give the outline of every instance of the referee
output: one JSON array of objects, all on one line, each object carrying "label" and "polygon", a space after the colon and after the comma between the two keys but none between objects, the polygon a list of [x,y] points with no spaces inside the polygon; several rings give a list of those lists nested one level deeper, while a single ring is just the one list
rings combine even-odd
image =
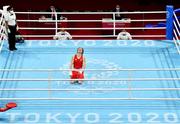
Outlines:
[{"label": "referee", "polygon": [[9,46],[9,50],[12,51],[17,50],[17,48],[15,46],[15,37],[17,29],[16,16],[13,10],[13,7],[11,6],[10,5],[7,9],[7,13],[5,17],[5,19],[8,31],[8,36]]}]

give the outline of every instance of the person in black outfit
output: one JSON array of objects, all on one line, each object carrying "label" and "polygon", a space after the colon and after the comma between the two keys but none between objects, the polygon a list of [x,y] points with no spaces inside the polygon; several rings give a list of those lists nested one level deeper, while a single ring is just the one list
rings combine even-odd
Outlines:
[{"label": "person in black outfit", "polygon": [[[55,14],[61,10],[58,9],[54,7],[56,6],[50,6],[50,7],[47,11],[52,13],[50,14],[48,14],[48,18],[52,18],[52,20],[56,20]],[[57,20],[59,20],[61,15],[59,14],[57,14]]]},{"label": "person in black outfit", "polygon": [[7,30],[8,30],[8,34],[9,48],[10,51],[17,50],[17,48],[15,46],[16,42],[16,38],[15,37],[17,29],[16,16],[13,10],[13,7],[11,6],[10,5],[7,9],[7,14],[5,18],[6,22]]},{"label": "person in black outfit", "polygon": [[[123,18],[122,14],[116,13],[115,16],[116,21],[117,20],[121,20]],[[116,5],[116,8],[112,11],[115,12],[122,12],[122,8],[121,10],[120,5]]]}]

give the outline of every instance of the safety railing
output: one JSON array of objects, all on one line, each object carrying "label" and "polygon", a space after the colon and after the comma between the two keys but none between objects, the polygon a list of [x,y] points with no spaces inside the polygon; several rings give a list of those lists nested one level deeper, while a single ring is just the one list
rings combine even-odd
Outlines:
[{"label": "safety railing", "polygon": [[[38,27],[32,27],[31,25],[27,26],[20,26],[19,29],[23,31],[33,31],[31,32],[38,30],[38,32],[43,31],[50,31],[50,32],[54,31],[56,32],[62,28],[71,32],[74,31],[80,30],[85,31],[83,30],[97,31],[101,31],[103,32],[108,30],[108,34],[104,33],[103,35],[96,34],[98,35],[88,34],[86,34],[72,35],[73,38],[79,38],[77,37],[86,38],[98,38],[96,37],[103,38],[108,38],[106,37],[112,38],[116,38],[118,32],[123,29],[130,30],[165,30],[166,28],[165,26],[161,26],[153,25],[149,27],[147,26],[146,28],[145,23],[155,23],[162,22],[166,22],[165,16],[163,20],[162,18],[156,19],[148,19],[143,17],[143,19],[139,19],[127,18],[120,20],[116,20],[115,17],[116,14],[126,15],[127,16],[129,15],[134,17],[134,15],[138,14],[142,15],[155,14],[166,14],[166,11],[145,11],[143,12],[57,12],[56,14],[56,18],[55,20],[47,19],[40,19],[40,15],[49,15],[52,13],[48,12],[16,12],[17,15],[28,15],[29,18],[25,19],[18,19],[17,21],[20,23],[37,23]],[[88,23],[107,23],[111,25],[110,27],[102,27],[104,26],[94,27],[79,27],[63,26],[60,24],[64,23],[68,24],[67,25],[71,23]],[[35,34],[31,33],[33,34],[30,34],[22,35],[27,38],[31,38],[31,36],[35,38],[44,38],[42,37],[48,38],[52,38],[55,34],[50,33],[49,35],[45,34]],[[147,35],[148,34],[142,35],[144,34],[137,35],[139,34],[132,34],[133,39],[134,38],[152,38],[151,34]],[[63,20],[59,20],[58,15],[68,16],[73,15],[71,16],[76,16],[76,18],[72,19],[71,17],[67,19]],[[162,36],[165,40],[166,35],[164,34],[165,35],[160,34],[160,35],[156,34],[152,34],[154,38],[162,38]],[[55,26],[47,27],[42,27],[44,26],[40,25],[45,23],[51,23],[55,24]],[[78,20],[77,21],[77,16],[81,16],[84,15],[88,15],[92,16],[92,20],[89,16],[87,20],[86,17],[80,17],[82,18]],[[132,25],[130,26],[125,26],[126,24],[128,25],[132,23],[143,23],[138,26],[133,27]],[[101,19],[97,19],[96,19],[91,15],[96,15],[101,16]],[[37,17],[30,19],[29,15],[30,16],[31,16],[34,15]],[[124,25],[119,27],[117,23],[120,23]],[[108,17],[108,19],[102,19],[104,17]],[[39,19],[37,19],[38,16]],[[109,31],[111,31],[113,32],[109,32]]]}]

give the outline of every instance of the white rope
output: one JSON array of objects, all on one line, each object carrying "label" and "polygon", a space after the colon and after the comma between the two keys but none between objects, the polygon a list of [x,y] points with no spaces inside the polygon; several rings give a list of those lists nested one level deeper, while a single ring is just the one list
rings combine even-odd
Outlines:
[{"label": "white rope", "polygon": [[0,45],[0,52],[1,52],[4,44],[4,40],[2,38]]},{"label": "white rope", "polygon": [[55,34],[57,34],[58,30],[58,24],[57,19],[58,21],[57,16],[57,12],[55,10],[55,26],[56,30],[55,28]]},{"label": "white rope", "polygon": [[3,29],[3,14],[0,19],[0,25],[1,23],[0,28],[0,34]]},{"label": "white rope", "polygon": [[[176,30],[173,30],[175,37],[173,37],[173,39],[174,41],[179,54],[180,54],[180,44],[179,39],[175,31]],[[175,38],[176,38],[176,39],[175,40]]]},{"label": "white rope", "polygon": [[[57,14],[62,14],[60,15],[65,14],[87,14],[85,15],[90,14],[101,14],[99,15],[104,14],[111,14],[115,13],[124,14],[154,14],[152,13],[157,14],[164,14],[162,13],[166,14],[168,12],[164,11],[137,11],[139,12],[135,11],[137,12],[57,12]],[[17,14],[51,14],[51,12],[14,12]]]},{"label": "white rope", "polygon": [[[173,40],[175,44],[176,48],[178,52],[179,55],[180,53],[180,49],[178,45],[179,44],[175,38],[173,36]],[[176,32],[174,31],[173,29],[174,33]]]},{"label": "white rope", "polygon": [[0,52],[1,52],[4,42],[4,26],[3,26],[5,23],[4,19],[3,21],[4,15],[2,13],[0,23],[1,24],[0,29],[0,34],[1,32],[0,39]]},{"label": "white rope", "polygon": [[[178,36],[180,36],[180,32],[175,22],[176,21],[173,21],[174,25],[175,28],[178,34]],[[179,26],[179,28],[180,28],[180,27]]]},{"label": "white rope", "polygon": [[44,98],[40,97],[38,98],[0,98],[0,100],[99,100],[97,101],[102,100],[170,100],[168,101],[174,100],[178,100],[179,102],[180,98]]},{"label": "white rope", "polygon": [[1,16],[0,21],[1,27],[1,29],[3,24],[1,23],[3,22],[3,18]]},{"label": "white rope", "polygon": [[0,31],[1,35],[4,35],[6,30],[6,27],[4,25],[5,22],[4,21],[2,26],[1,24],[1,28]]},{"label": "white rope", "polygon": [[[49,89],[35,88],[22,88],[10,89],[6,88],[8,89],[0,89],[0,91],[129,91],[130,89],[128,88],[112,88],[108,89],[104,88],[103,90],[103,88],[99,89],[51,89],[47,88]],[[173,91],[180,90],[180,88],[131,88],[131,92],[132,91]]]},{"label": "white rope", "polygon": [[[175,80],[179,81],[180,79],[180,78],[131,78],[133,79],[125,78],[109,79],[64,79],[56,78],[58,79],[53,78],[55,79],[51,79],[51,81],[175,81]],[[35,81],[49,81],[49,79],[45,78],[13,78],[15,79],[7,78],[1,78],[0,81],[32,81],[36,83],[38,83]]]},{"label": "white rope", "polygon": [[[73,38],[78,37],[117,37],[117,35],[72,35],[72,37],[75,37]],[[130,35],[133,37],[166,37],[166,35]],[[24,37],[44,37],[42,38],[47,37],[52,37],[55,35],[47,35],[43,34],[45,35],[21,35]]]},{"label": "white rope", "polygon": [[176,40],[180,40],[179,39],[175,30],[174,28],[173,33],[174,31],[174,35],[176,39]]},{"label": "white rope", "polygon": [[[164,29],[166,29],[166,27],[124,27],[120,28],[116,28],[114,29],[120,29],[118,30],[127,29],[142,29],[140,30],[147,29],[161,29],[159,30]],[[63,29],[70,30],[113,30],[114,28],[63,28]],[[26,28],[25,27],[21,27],[18,29],[25,30],[55,30],[56,28],[49,28],[35,27],[34,28],[30,27]],[[59,29],[60,29],[62,28],[57,28]]]},{"label": "white rope", "polygon": [[3,12],[4,11],[0,10],[0,16],[1,14],[0,18],[2,19],[4,15],[3,16]]},{"label": "white rope", "polygon": [[0,46],[1,44],[3,39],[3,35],[4,34],[0,35]]},{"label": "white rope", "polygon": [[[114,21],[116,21],[115,17],[115,13],[113,13],[113,18],[112,19],[113,23],[112,21],[113,25],[113,35],[116,35],[116,22]],[[130,22],[129,21],[129,23],[130,23]]]},{"label": "white rope", "polygon": [[[140,69],[136,68],[122,69],[124,68],[120,69],[115,68],[113,69],[84,69],[84,71],[180,71],[180,68],[138,68]],[[46,72],[51,71],[49,72],[55,71],[59,71],[57,72],[62,71],[72,71],[75,69],[0,69],[0,71],[11,71],[9,72],[18,71],[29,71],[38,72],[36,71],[41,72]]]},{"label": "white rope", "polygon": [[0,32],[4,33],[6,29],[5,25],[5,21],[3,19],[1,27]]},{"label": "white rope", "polygon": [[[178,41],[179,40],[179,37],[177,36],[177,33],[178,33],[179,36],[180,36],[180,33],[177,27],[175,21],[172,22],[174,23],[175,29],[173,29],[173,32],[175,37],[173,37],[173,41],[174,41],[176,48],[177,49],[179,55],[180,54],[180,48],[179,45],[180,45],[180,42]],[[177,33],[176,33],[176,30],[177,30]],[[177,29],[175,30],[175,29]],[[175,13],[174,13],[175,14]],[[175,16],[176,16],[176,15]],[[180,27],[179,28],[180,28]]]},{"label": "white rope", "polygon": [[[162,21],[160,22],[165,21],[167,20],[164,19],[147,19],[143,20],[115,20],[115,22],[129,23],[130,22],[140,22],[138,21],[143,22],[151,22],[156,21],[154,22],[158,21],[156,22]],[[57,22],[113,22],[113,20],[57,20]],[[51,22],[56,22],[56,20],[16,20],[19,22],[45,22],[43,23],[48,22],[46,23]]]},{"label": "white rope", "polygon": [[[92,104],[94,103],[90,104],[82,104],[84,103],[80,104],[81,103],[77,104],[76,103],[66,104],[61,104],[63,103],[57,104],[51,104],[40,102],[42,103],[35,103],[29,102],[31,103],[21,103],[17,105],[22,106],[26,106],[30,107],[28,106],[38,107],[42,107],[47,106],[45,107],[49,106],[47,107],[54,106],[52,107],[56,106],[54,107],[60,106],[58,107],[62,106],[60,107],[65,106],[69,106],[73,107],[71,106],[75,107],[73,106],[84,107],[108,107],[104,109],[111,109],[112,105],[114,108],[114,106],[119,107],[150,107],[148,106],[159,108],[166,107],[164,108],[171,107],[179,107],[179,105],[166,105],[152,104],[150,101],[149,105],[146,101],[146,104],[136,104],[138,103],[134,104],[130,103],[126,104],[128,103],[124,104],[123,102],[123,104],[121,103],[117,104],[119,103],[113,104],[115,103],[109,103],[103,104],[105,103],[98,104],[96,103]],[[42,124],[44,124],[43,122]],[[109,107],[111,108],[108,108]]]},{"label": "white rope", "polygon": [[0,52],[1,52],[3,45],[3,36],[1,34],[0,39]]},{"label": "white rope", "polygon": [[0,28],[0,33],[3,34],[3,33],[1,33],[3,30],[3,27],[5,26],[1,25]]},{"label": "white rope", "polygon": [[180,22],[179,22],[175,13],[174,11],[173,14],[177,23],[179,28],[180,28]]},{"label": "white rope", "polygon": [[132,35],[132,37],[166,37],[166,35]]}]

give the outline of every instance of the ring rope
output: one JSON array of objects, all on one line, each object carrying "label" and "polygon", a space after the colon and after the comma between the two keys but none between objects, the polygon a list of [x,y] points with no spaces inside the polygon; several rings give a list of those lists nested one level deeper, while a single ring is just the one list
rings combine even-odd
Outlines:
[{"label": "ring rope", "polygon": [[173,14],[177,23],[178,23],[179,29],[180,27],[180,22],[179,22],[177,17],[174,11]]},{"label": "ring rope", "polygon": [[[62,29],[71,30],[107,30],[118,29],[120,30],[125,29],[161,29],[159,30],[164,29],[166,29],[166,27],[133,27],[129,28],[127,27],[124,27],[120,28],[64,28]],[[19,29],[23,30],[21,29],[25,30],[23,29],[30,30],[54,30],[57,28],[47,28],[37,27],[39,28],[35,27],[34,28],[30,27],[26,27],[28,28],[23,27],[19,27]],[[59,28],[57,29],[61,29],[63,28]]]},{"label": "ring rope", "polygon": [[[91,14],[89,15],[94,14],[154,14],[152,13],[157,14],[164,14],[162,13],[166,14],[168,12],[164,11],[141,11],[137,12],[55,12],[58,14]],[[14,12],[17,14],[51,14],[51,12]]]},{"label": "ring rope", "polygon": [[[72,35],[72,37],[117,37],[117,35]],[[132,35],[132,37],[166,37],[166,35]],[[52,37],[55,35],[21,35],[24,37]]]},{"label": "ring rope", "polygon": [[[176,48],[178,52],[179,55],[180,53],[180,49],[178,45],[179,43],[180,45],[179,41],[178,43],[177,41],[173,36],[173,40],[175,44]],[[176,37],[177,37],[176,34],[176,33],[173,29],[173,33],[174,32]]]},{"label": "ring rope", "polygon": [[[131,78],[133,79],[125,78],[109,79],[63,79],[57,78],[55,79],[51,79],[51,81],[179,81],[180,79],[180,78]],[[35,81],[49,81],[49,79],[45,78],[34,78],[36,79],[32,78],[16,78],[12,79],[8,78],[1,78],[0,81],[34,81],[36,83]]]},{"label": "ring rope", "polygon": [[159,107],[157,108],[161,107],[159,108],[166,107],[164,108],[171,107],[180,107],[179,105],[164,105],[160,104],[162,105],[156,104],[152,104],[152,102],[151,102],[148,104],[149,103],[143,104],[138,105],[140,104],[131,104],[133,103],[127,104],[128,103],[124,104],[120,103],[122,104],[109,104],[111,103],[105,104],[100,103],[102,104],[93,103],[95,104],[74,104],[76,103],[68,104],[62,104],[64,103],[60,104],[56,104],[40,103],[41,104],[35,103],[21,103],[20,106],[29,106],[27,107],[31,106],[35,107],[34,106],[42,107],[47,106],[49,107],[50,106],[56,106],[54,107],[59,106],[72,106],[70,107],[74,106],[83,107],[88,107],[86,106],[91,107],[108,107],[106,108],[107,110],[109,106],[111,110],[112,106],[121,107],[143,107],[141,106],[145,107],[143,106],[148,107]]},{"label": "ring rope", "polygon": [[52,98],[54,97],[50,98],[44,98],[40,97],[38,98],[0,98],[0,100],[99,100],[97,101],[102,100],[160,100],[165,101],[163,100],[167,101],[171,101],[173,100],[177,101],[178,100],[179,102],[180,98]]},{"label": "ring rope", "polygon": [[[175,29],[177,29],[174,31],[177,31],[178,35],[179,37],[180,35],[180,31],[179,31],[177,26],[175,22],[176,21],[173,21]],[[180,28],[180,27],[179,26],[179,28]],[[179,39],[178,38],[178,40],[179,40]]]},{"label": "ring rope", "polygon": [[[122,69],[118,69],[114,68],[116,69],[82,69],[85,71],[180,71],[180,68],[141,68],[137,69],[139,68],[135,69],[137,68]],[[14,71],[36,71],[34,72],[38,71],[41,72],[41,71],[45,72],[43,71],[72,71],[75,69],[0,69],[0,71],[11,71],[9,72]]]},{"label": "ring rope", "polygon": [[[99,89],[51,89],[47,88],[49,89],[43,88],[45,89],[41,88],[20,88],[12,89],[14,88],[10,89],[6,88],[4,89],[0,89],[0,91],[129,91],[129,89],[130,88],[112,88],[108,89],[104,88],[103,90],[103,88]],[[135,91],[173,91],[180,90],[180,88],[131,88],[130,90]]]},{"label": "ring rope", "polygon": [[[128,22],[126,23],[131,22],[145,22],[158,21],[159,22],[160,21],[164,21],[165,23],[166,19],[146,19],[144,20],[116,20],[106,21],[109,22],[115,22],[113,21],[118,22],[123,22],[125,23]],[[57,22],[104,22],[104,20],[57,20]],[[56,22],[56,20],[17,20],[17,22]]]},{"label": "ring rope", "polygon": [[[173,30],[176,40],[179,40],[178,36],[175,30]],[[179,42],[177,42],[178,44],[179,46]]]}]

